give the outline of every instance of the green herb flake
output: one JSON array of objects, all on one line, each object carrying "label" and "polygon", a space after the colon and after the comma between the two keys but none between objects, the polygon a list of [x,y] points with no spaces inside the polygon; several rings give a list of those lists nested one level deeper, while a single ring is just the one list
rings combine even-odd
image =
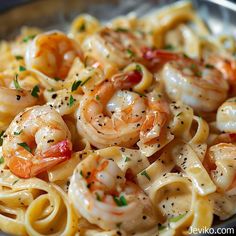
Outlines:
[{"label": "green herb flake", "polygon": [[146,95],[139,92],[135,91],[139,96],[144,97],[148,97]]},{"label": "green herb flake", "polygon": [[69,107],[72,107],[75,101],[75,100],[72,95],[70,95],[69,102]]},{"label": "green herb flake", "polygon": [[172,45],[170,44],[166,44],[168,45],[165,45],[164,49],[167,50],[174,50],[176,48]]},{"label": "green herb flake", "polygon": [[88,77],[86,80],[81,83],[81,86],[85,85],[92,77]]},{"label": "green herb flake", "polygon": [[22,147],[29,152],[32,153],[32,151],[30,147],[29,147],[27,143],[23,142],[21,143],[17,143],[18,145]]},{"label": "green herb flake", "polygon": [[38,94],[40,91],[38,84],[37,86],[36,84],[31,92],[31,95],[34,97],[38,98],[39,96],[39,94]]},{"label": "green herb flake", "polygon": [[19,55],[17,55],[15,56],[16,60],[23,60],[23,57]]},{"label": "green herb flake", "polygon": [[21,130],[17,132],[14,132],[14,135],[18,136],[19,135],[24,131],[22,130]]},{"label": "green herb flake", "polygon": [[150,181],[151,179],[147,172],[145,171],[141,172],[141,175],[144,176]]},{"label": "green herb flake", "polygon": [[4,162],[4,157],[2,155],[0,158],[0,164],[3,164]]},{"label": "green herb flake", "polygon": [[21,88],[18,81],[18,74],[16,74],[14,80],[13,81],[14,85],[17,90],[21,90]]},{"label": "green herb flake", "polygon": [[162,225],[161,224],[158,228],[159,231],[161,231],[167,228],[166,226]]},{"label": "green herb flake", "polygon": [[80,80],[76,81],[74,81],[72,85],[71,90],[72,92],[76,90],[77,90],[77,89],[80,85],[82,81]]},{"label": "green herb flake", "polygon": [[96,100],[98,100],[99,102],[100,98],[99,95],[96,95]]},{"label": "green herb flake", "polygon": [[52,78],[56,81],[60,81],[61,79],[58,77],[57,77]]},{"label": "green herb flake", "polygon": [[136,64],[136,66],[135,70],[141,73],[142,73],[142,69],[140,65],[138,64]]},{"label": "green herb flake", "polygon": [[132,50],[128,49],[126,51],[129,56],[130,57],[134,57],[135,55],[135,54]]},{"label": "green herb flake", "polygon": [[100,195],[96,192],[95,191],[96,196],[96,200],[99,201],[101,201],[101,199]]},{"label": "green herb flake", "polygon": [[79,28],[79,32],[85,32],[86,30],[86,26],[84,21]]},{"label": "green herb flake", "polygon": [[81,169],[80,174],[83,178],[83,173]]},{"label": "green herb flake", "polygon": [[1,131],[0,136],[0,145],[1,147],[3,143],[3,139],[4,131]]},{"label": "green herb flake", "polygon": [[127,206],[127,201],[125,197],[123,196],[120,197],[120,201],[122,205],[123,206]]},{"label": "green herb flake", "polygon": [[120,228],[122,224],[121,222],[116,224],[117,228]]},{"label": "green herb flake", "polygon": [[210,64],[206,64],[205,67],[209,69],[214,69],[214,66]]},{"label": "green herb flake", "polygon": [[183,112],[181,112],[177,114],[176,117],[180,116],[182,113]]},{"label": "green herb flake", "polygon": [[26,68],[25,67],[20,65],[19,68],[20,73],[21,72],[26,71]]},{"label": "green herb flake", "polygon": [[180,220],[185,216],[186,216],[187,213],[183,214],[182,214],[178,216],[170,218],[169,221],[170,222],[176,222]]},{"label": "green herb flake", "polygon": [[201,77],[202,76],[202,72],[198,71],[196,71],[195,74],[196,76]]},{"label": "green herb flake", "polygon": [[18,178],[17,180],[15,180],[12,184],[12,185],[16,184],[19,180]]},{"label": "green herb flake", "polygon": [[184,53],[184,55],[183,53],[184,58],[189,59],[190,57],[188,55]]},{"label": "green herb flake", "polygon": [[132,160],[128,157],[125,157],[125,162],[128,162]]},{"label": "green herb flake", "polygon": [[195,64],[191,64],[190,67],[192,70],[196,70],[197,68]]},{"label": "green herb flake", "polygon": [[123,27],[119,27],[114,30],[117,32],[128,32],[128,29],[122,28]]},{"label": "green herb flake", "polygon": [[113,198],[115,202],[117,205],[117,206],[122,207],[123,206],[127,206],[127,201],[124,196],[122,196],[119,198],[115,196]]},{"label": "green herb flake", "polygon": [[36,36],[37,35],[28,35],[30,36],[25,36],[27,37],[23,38],[23,42],[25,42],[25,43],[29,41],[30,40],[34,39]]}]

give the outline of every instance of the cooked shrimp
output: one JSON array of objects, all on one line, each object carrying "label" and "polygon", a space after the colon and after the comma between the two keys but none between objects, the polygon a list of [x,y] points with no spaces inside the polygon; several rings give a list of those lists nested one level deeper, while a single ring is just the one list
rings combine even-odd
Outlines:
[{"label": "cooked shrimp", "polygon": [[236,169],[236,162],[235,158],[236,152],[236,145],[233,144],[221,143],[210,147],[208,154],[209,154],[209,156],[208,165],[210,169],[212,178],[216,185],[222,190],[229,190],[233,187],[235,187]]},{"label": "cooked shrimp", "polygon": [[170,115],[169,107],[167,103],[164,99],[160,99],[158,100],[153,91],[152,93],[148,94],[148,111],[145,120],[142,125],[140,133],[140,140],[144,143],[145,143],[149,142],[155,138],[159,137],[161,134],[162,129],[165,124],[166,124],[168,119],[169,119]]},{"label": "cooked shrimp", "polygon": [[155,218],[154,209],[149,199],[136,184],[127,180],[124,173],[112,159],[105,159],[98,155],[90,155],[77,166],[71,179],[71,182],[69,188],[69,197],[79,213],[91,223],[97,225],[105,230],[120,229],[132,233],[152,227],[155,223]]},{"label": "cooked shrimp", "polygon": [[155,56],[161,61],[169,61],[164,66],[162,70],[162,77],[165,87],[167,93],[170,98],[174,100],[179,100],[192,107],[195,111],[211,112],[217,109],[218,106],[226,99],[228,90],[228,83],[224,79],[222,75],[218,70],[213,67],[209,67],[208,65],[204,65],[197,61],[181,56],[177,54],[172,54],[168,52],[166,54],[162,52],[158,55],[158,51]]},{"label": "cooked shrimp", "polygon": [[236,61],[232,56],[226,55],[225,55],[212,54],[206,58],[207,62],[217,68],[223,75],[225,79],[231,82],[236,82]]},{"label": "cooked shrimp", "polygon": [[2,147],[3,155],[7,162],[7,164],[12,173],[22,178],[30,178],[70,158],[71,152],[70,132],[59,114],[50,106],[36,106],[25,110],[17,115],[8,128],[5,133]]},{"label": "cooked shrimp", "polygon": [[0,95],[1,93],[0,100],[0,115],[1,119],[0,124],[0,129],[6,129],[7,127],[16,115],[24,109],[33,105],[37,103],[37,98],[36,98],[32,96],[30,91],[23,90],[19,90],[2,87],[0,87]]},{"label": "cooked shrimp", "polygon": [[25,60],[27,69],[32,70],[43,74],[51,78],[58,79],[65,79],[70,69],[75,58],[80,55],[78,47],[73,40],[67,37],[64,33],[57,31],[51,31],[49,32],[40,34],[34,38],[34,39],[28,46],[26,51]]},{"label": "cooked shrimp", "polygon": [[86,39],[83,45],[83,48],[85,52],[85,56],[92,58],[96,61],[99,62],[102,67],[109,65],[112,67],[116,67],[120,69],[131,63],[136,58],[141,57],[142,54],[140,49],[144,45],[142,40],[138,39],[135,35],[130,32],[126,31],[121,31],[108,28],[104,28],[100,30],[100,31]]},{"label": "cooked shrimp", "polygon": [[95,88],[92,92],[85,94],[81,101],[77,114],[77,128],[80,134],[87,139],[90,143],[96,147],[101,148],[114,145],[129,147],[136,143],[139,138],[140,127],[145,117],[145,98],[138,94],[137,93],[125,90],[130,88],[141,80],[141,75],[136,71],[131,73],[115,75],[112,79],[104,81]]},{"label": "cooked shrimp", "polygon": [[223,132],[236,133],[236,121],[235,123],[236,117],[236,97],[228,99],[226,102],[225,102],[218,108],[216,120],[216,124],[218,129]]}]

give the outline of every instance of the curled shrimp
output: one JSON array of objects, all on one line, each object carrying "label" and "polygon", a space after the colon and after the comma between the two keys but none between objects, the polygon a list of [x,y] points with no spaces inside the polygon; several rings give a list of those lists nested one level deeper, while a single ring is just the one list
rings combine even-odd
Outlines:
[{"label": "curled shrimp", "polygon": [[128,31],[116,30],[108,28],[104,28],[100,30],[100,31],[86,39],[83,45],[83,48],[85,52],[85,56],[93,59],[97,62],[99,62],[102,67],[108,66],[109,65],[112,69],[116,68],[120,69],[131,63],[134,60],[142,55],[140,48],[144,47],[143,46],[143,41],[137,38],[135,35]]},{"label": "curled shrimp", "polygon": [[136,184],[126,179],[125,174],[112,159],[106,159],[96,154],[89,156],[80,163],[76,168],[70,182],[69,191],[69,197],[79,213],[91,223],[97,225],[105,230],[120,229],[132,233],[139,230],[144,230],[152,227],[155,222],[155,218],[154,209],[149,199]]},{"label": "curled shrimp", "polygon": [[218,129],[223,132],[234,133],[236,133],[236,122],[235,124],[236,116],[236,97],[232,98],[231,98],[226,101],[218,108],[216,120],[216,124]]},{"label": "curled shrimp", "polygon": [[225,79],[231,82],[235,82],[236,80],[236,61],[233,57],[228,55],[224,56],[222,55],[212,54],[206,58],[207,62],[217,68],[223,75]]},{"label": "curled shrimp", "polygon": [[162,100],[157,101],[155,97],[150,94],[148,96],[148,111],[144,122],[141,128],[140,135],[140,140],[145,143],[149,142],[155,138],[159,137],[163,126],[166,124],[168,119],[169,119],[170,115],[169,107],[166,101],[162,99]]},{"label": "curled shrimp", "polygon": [[226,99],[228,91],[228,85],[220,71],[215,68],[211,66],[205,65],[195,60],[188,58],[184,55],[157,50],[153,52],[148,51],[144,54],[146,59],[153,60],[160,64],[164,64],[162,71],[162,79],[165,86],[165,89],[169,97],[174,100],[179,100],[188,105],[192,107],[195,111],[211,112],[217,109],[220,104]]},{"label": "curled shrimp", "polygon": [[93,91],[83,96],[77,114],[77,129],[82,136],[89,140],[90,143],[96,147],[101,148],[114,145],[129,147],[136,143],[139,138],[140,127],[145,117],[145,98],[138,94],[137,93],[126,90],[130,88],[141,80],[141,75],[136,71],[129,74],[121,74],[115,75],[112,79],[103,81],[102,83],[95,87]]},{"label": "curled shrimp", "polygon": [[39,73],[47,76],[54,79],[65,79],[72,65],[75,58],[81,56],[78,47],[73,40],[69,38],[63,33],[59,31],[49,31],[51,32],[44,33],[37,35],[34,39],[28,46],[26,50],[25,60],[27,69],[32,70]]},{"label": "curled shrimp", "polygon": [[3,155],[11,172],[17,176],[23,178],[28,178],[33,177],[40,173],[45,171],[61,162],[62,162],[70,158],[72,149],[70,139],[70,133],[66,125],[60,115],[50,106],[34,106],[36,107],[29,108],[18,114],[9,126],[4,135],[3,143],[2,147]]},{"label": "curled shrimp", "polygon": [[209,171],[210,169],[212,179],[218,187],[220,189],[225,191],[225,190],[229,191],[230,190],[236,186],[236,162],[235,158],[236,152],[236,145],[231,143],[221,143],[210,147],[210,148],[208,152],[208,158],[207,162]]},{"label": "curled shrimp", "polygon": [[0,124],[0,129],[6,129],[15,116],[20,112],[27,107],[34,106],[37,102],[37,98],[36,98],[32,96],[30,91],[23,90],[19,90],[2,87],[0,87],[0,95],[1,93],[0,100],[0,115],[1,119]]}]

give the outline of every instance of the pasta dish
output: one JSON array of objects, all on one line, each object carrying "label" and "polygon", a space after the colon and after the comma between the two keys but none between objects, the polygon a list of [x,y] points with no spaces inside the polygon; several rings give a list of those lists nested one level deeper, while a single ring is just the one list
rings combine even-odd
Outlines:
[{"label": "pasta dish", "polygon": [[0,230],[12,235],[117,236],[188,235],[192,226],[198,229],[212,227],[214,218],[225,220],[236,214],[236,41],[232,35],[213,35],[205,23],[194,10],[190,2],[181,2],[138,17],[133,13],[115,18],[105,24],[89,14],[82,14],[75,18],[66,32],[55,30],[45,32],[38,28],[23,26],[15,40],[0,41],[0,217]]}]

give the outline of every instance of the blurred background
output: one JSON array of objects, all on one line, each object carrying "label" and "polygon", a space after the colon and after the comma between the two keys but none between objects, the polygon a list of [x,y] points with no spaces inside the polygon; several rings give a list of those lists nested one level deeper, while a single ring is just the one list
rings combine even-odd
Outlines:
[{"label": "blurred background", "polygon": [[[22,4],[26,2],[35,1],[37,0],[0,0],[0,11],[7,9],[17,4]],[[236,4],[236,0],[229,0],[227,1],[235,2]],[[222,1],[226,1],[224,0],[216,0],[217,2]],[[204,1],[202,0],[197,0],[200,1]],[[79,1],[81,0],[77,0]]]}]

